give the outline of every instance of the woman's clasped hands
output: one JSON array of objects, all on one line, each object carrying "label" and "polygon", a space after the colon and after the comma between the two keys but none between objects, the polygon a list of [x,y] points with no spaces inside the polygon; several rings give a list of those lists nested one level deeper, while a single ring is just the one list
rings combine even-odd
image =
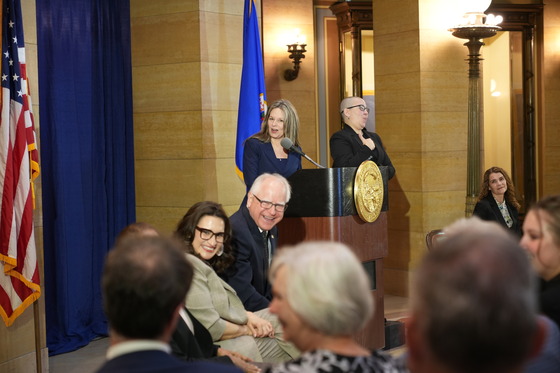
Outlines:
[{"label": "woman's clasped hands", "polygon": [[274,330],[272,324],[268,321],[257,316],[251,312],[247,312],[248,320],[247,325],[252,336],[256,338],[265,337],[274,337]]}]

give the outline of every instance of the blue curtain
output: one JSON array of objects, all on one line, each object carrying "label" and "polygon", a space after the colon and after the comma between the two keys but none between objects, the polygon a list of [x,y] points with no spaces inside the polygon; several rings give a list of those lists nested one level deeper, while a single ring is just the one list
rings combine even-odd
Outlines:
[{"label": "blue curtain", "polygon": [[51,355],[71,351],[85,345],[98,336],[107,334],[107,324],[102,309],[100,279],[104,258],[118,232],[135,218],[134,173],[129,0],[49,0],[36,2],[38,47],[40,116],[40,142],[42,177],[45,269],[44,282],[46,310],[47,344]]}]

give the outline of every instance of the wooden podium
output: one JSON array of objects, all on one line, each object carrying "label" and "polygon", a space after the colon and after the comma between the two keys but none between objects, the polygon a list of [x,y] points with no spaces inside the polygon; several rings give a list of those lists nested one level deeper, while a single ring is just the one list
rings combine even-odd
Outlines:
[{"label": "wooden podium", "polygon": [[[283,219],[279,224],[279,245],[293,245],[305,240],[325,240],[342,242],[351,247],[362,263],[371,280],[371,292],[375,306],[374,316],[362,331],[355,335],[357,341],[367,348],[376,349],[384,347],[384,298],[383,275],[383,259],[387,254],[388,247],[387,232],[386,198],[381,212],[377,220],[372,223],[364,222],[357,214],[353,199],[354,179],[357,167],[347,168],[307,169],[297,172],[288,179],[292,187],[292,196]],[[384,167],[379,167],[384,181],[384,195],[387,195],[386,180],[386,171]]]}]

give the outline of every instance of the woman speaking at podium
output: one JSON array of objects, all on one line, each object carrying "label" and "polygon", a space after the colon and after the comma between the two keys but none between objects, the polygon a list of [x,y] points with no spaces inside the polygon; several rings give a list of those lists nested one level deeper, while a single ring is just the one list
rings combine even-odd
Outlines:
[{"label": "woman speaking at podium", "polygon": [[333,134],[330,140],[330,149],[333,160],[333,167],[357,167],[363,162],[367,160],[371,160],[379,166],[386,166],[389,180],[395,175],[395,170],[389,157],[384,148],[380,137],[376,133],[368,132],[365,128],[370,109],[366,105],[365,101],[359,97],[349,97],[342,100],[340,107],[340,111],[344,125],[343,129]]},{"label": "woman speaking at podium", "polygon": [[301,155],[295,152],[289,152],[282,147],[281,141],[284,137],[289,138],[296,147],[299,147],[298,135],[299,127],[299,119],[296,110],[290,101],[281,99],[274,102],[269,106],[260,131],[246,140],[244,145],[243,166],[244,180],[248,190],[258,176],[264,173],[277,173],[287,178],[301,168]]}]

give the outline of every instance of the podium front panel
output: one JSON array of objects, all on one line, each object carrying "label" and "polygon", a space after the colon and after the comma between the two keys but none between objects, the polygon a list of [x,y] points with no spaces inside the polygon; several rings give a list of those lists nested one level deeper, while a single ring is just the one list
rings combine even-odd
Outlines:
[{"label": "podium front panel", "polygon": [[361,220],[357,215],[334,217],[285,217],[278,225],[279,233],[279,250],[282,246],[293,245],[305,241],[318,240],[342,242],[350,247],[363,264],[372,281],[371,295],[374,301],[375,307],[374,316],[362,331],[354,336],[356,340],[364,346],[371,349],[378,349],[383,347],[385,342],[384,325],[384,299],[383,270],[383,259],[387,254],[388,247],[387,232],[387,212],[381,212],[377,220],[372,223],[367,223]]}]

